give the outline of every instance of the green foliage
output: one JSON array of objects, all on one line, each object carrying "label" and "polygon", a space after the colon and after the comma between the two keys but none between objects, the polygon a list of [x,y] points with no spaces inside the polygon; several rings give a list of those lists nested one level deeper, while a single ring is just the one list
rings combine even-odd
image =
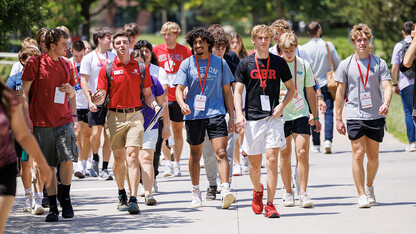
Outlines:
[{"label": "green foliage", "polygon": [[404,143],[408,143],[406,130],[404,118],[404,113],[402,104],[400,96],[393,93],[393,97],[391,103],[389,107],[389,114],[388,114],[386,119],[387,131],[393,135],[393,136],[399,140]]},{"label": "green foliage", "polygon": [[71,31],[75,31],[78,30],[79,25],[83,23],[84,19],[81,14],[81,3],[84,0],[51,0],[53,1],[48,1],[44,4],[46,9],[48,9],[48,14],[52,16],[46,21],[46,25],[50,28],[53,28],[64,25]]}]

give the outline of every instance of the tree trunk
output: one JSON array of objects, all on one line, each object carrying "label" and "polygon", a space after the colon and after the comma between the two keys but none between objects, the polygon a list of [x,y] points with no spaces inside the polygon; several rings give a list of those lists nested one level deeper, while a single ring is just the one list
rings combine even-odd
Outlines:
[{"label": "tree trunk", "polygon": [[187,31],[187,24],[186,17],[185,4],[183,1],[181,4],[181,27],[182,35],[186,35]]},{"label": "tree trunk", "polygon": [[83,0],[81,3],[81,7],[82,7],[81,11],[81,15],[83,16],[85,21],[84,22],[82,26],[82,32],[81,39],[89,41],[90,39],[90,7],[91,1],[89,0]]}]

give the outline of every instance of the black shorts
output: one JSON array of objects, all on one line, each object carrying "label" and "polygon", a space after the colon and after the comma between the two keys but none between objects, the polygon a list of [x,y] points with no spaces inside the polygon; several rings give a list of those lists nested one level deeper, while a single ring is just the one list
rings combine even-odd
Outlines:
[{"label": "black shorts", "polygon": [[170,120],[176,122],[183,122],[183,115],[181,111],[181,109],[179,105],[176,101],[170,101],[168,102],[169,114]]},{"label": "black shorts", "polygon": [[198,145],[204,142],[205,135],[206,131],[210,140],[214,138],[223,137],[228,135],[227,125],[225,120],[225,116],[221,115],[207,119],[187,120],[185,122],[187,133],[187,142],[191,145]]},{"label": "black shorts", "polygon": [[88,116],[89,110],[87,109],[77,109],[77,115],[78,121],[81,121],[88,124]]},{"label": "black shorts", "polygon": [[12,163],[4,166],[0,168],[0,196],[15,196],[16,192],[16,186],[17,166],[17,161],[16,161]]},{"label": "black shorts", "polygon": [[106,107],[98,106],[97,107],[97,112],[93,112],[89,111],[88,114],[88,123],[90,127],[93,126],[101,125],[102,126],[105,124],[106,116],[108,110]]},{"label": "black shorts", "polygon": [[380,119],[372,120],[347,120],[347,128],[348,136],[350,140],[356,140],[364,136],[366,136],[371,139],[378,142],[382,142],[384,135],[385,118],[381,118]]},{"label": "black shorts", "polygon": [[309,118],[307,117],[302,117],[297,119],[285,122],[284,127],[285,137],[287,137],[291,135],[292,133],[299,134],[304,134],[311,135],[311,133],[310,126],[308,122]]}]

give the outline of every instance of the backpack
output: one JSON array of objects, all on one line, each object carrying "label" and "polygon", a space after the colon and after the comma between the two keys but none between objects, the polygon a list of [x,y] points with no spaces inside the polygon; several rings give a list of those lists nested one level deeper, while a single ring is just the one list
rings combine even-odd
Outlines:
[{"label": "backpack", "polygon": [[[411,68],[404,72],[402,72],[404,76],[405,76],[409,79],[415,79],[416,75],[415,72],[416,68],[416,64],[414,63],[413,63]],[[410,42],[407,42],[403,40],[399,42],[402,44],[402,49],[400,51],[401,55],[400,60],[401,63],[403,61],[405,54],[408,49],[410,45]]]}]

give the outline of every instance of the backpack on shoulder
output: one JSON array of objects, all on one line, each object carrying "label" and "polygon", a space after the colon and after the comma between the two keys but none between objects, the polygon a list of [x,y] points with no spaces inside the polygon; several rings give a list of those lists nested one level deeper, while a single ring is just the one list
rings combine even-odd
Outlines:
[{"label": "backpack on shoulder", "polygon": [[[411,68],[406,71],[407,72],[402,72],[409,80],[414,79],[415,79],[416,75],[415,73],[416,69],[416,64],[414,63],[413,63]],[[402,62],[404,58],[405,54],[407,51],[410,45],[410,42],[407,42],[403,40],[399,42],[402,44],[402,49],[400,51],[401,53],[400,62]]]}]

